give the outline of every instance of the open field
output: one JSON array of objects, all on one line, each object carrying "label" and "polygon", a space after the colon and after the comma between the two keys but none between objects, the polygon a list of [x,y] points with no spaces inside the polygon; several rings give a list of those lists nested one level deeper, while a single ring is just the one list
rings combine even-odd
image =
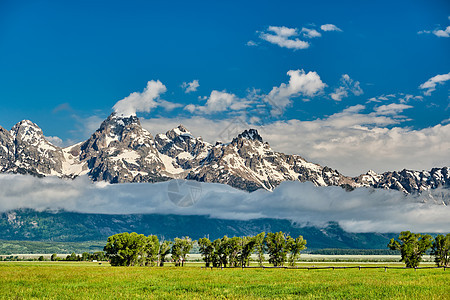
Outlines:
[{"label": "open field", "polygon": [[[165,267],[111,267],[107,264],[72,262],[0,262],[0,299],[22,298],[56,298],[60,299],[81,298],[106,298],[110,299],[127,298],[172,298],[179,297],[188,299],[207,298],[276,298],[343,299],[353,298],[364,299],[385,298],[448,299],[450,288],[448,284],[450,277],[450,270],[437,269],[407,270],[390,269],[386,273],[384,269],[308,270],[260,269],[201,269],[199,263],[189,263],[187,267],[174,267],[169,265]],[[331,265],[361,265],[356,263],[336,263]],[[300,266],[311,266],[311,263],[301,263]],[[388,264],[392,266],[399,266],[399,264]]]}]

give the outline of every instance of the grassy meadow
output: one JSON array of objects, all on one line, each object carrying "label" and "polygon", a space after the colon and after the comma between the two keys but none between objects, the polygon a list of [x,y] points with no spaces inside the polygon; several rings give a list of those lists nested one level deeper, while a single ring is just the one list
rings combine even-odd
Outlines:
[{"label": "grassy meadow", "polygon": [[[190,299],[213,298],[249,299],[264,298],[272,298],[295,299],[299,297],[309,299],[347,299],[351,298],[366,299],[399,299],[449,299],[450,291],[450,269],[422,269],[416,271],[412,269],[390,269],[386,272],[382,269],[309,270],[281,269],[200,269],[201,263],[190,263],[185,267],[175,267],[170,265],[163,267],[111,267],[106,263],[70,262],[0,262],[0,298],[5,299],[35,298],[60,299],[88,299],[181,298]],[[319,263],[320,265],[341,266],[362,265],[359,263]],[[310,266],[314,263],[300,263],[301,266]],[[390,266],[401,266],[403,265],[391,262]]]}]

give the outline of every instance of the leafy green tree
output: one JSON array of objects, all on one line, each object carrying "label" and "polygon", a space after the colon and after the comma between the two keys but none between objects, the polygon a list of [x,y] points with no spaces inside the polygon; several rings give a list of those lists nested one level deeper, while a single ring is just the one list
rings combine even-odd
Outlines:
[{"label": "leafy green tree", "polygon": [[55,253],[51,255],[51,261],[57,261],[58,259],[57,254]]},{"label": "leafy green tree", "polygon": [[388,247],[392,250],[399,250],[401,253],[401,261],[405,262],[406,267],[412,268],[417,267],[422,259],[422,257],[425,253],[432,245],[432,237],[429,235],[424,235],[412,233],[409,231],[402,231],[399,236],[399,241],[391,239]]},{"label": "leafy green tree", "polygon": [[435,262],[437,266],[448,266],[450,263],[450,233],[445,236],[443,235],[437,235],[433,243],[431,255],[433,255],[435,259]]},{"label": "leafy green tree", "polygon": [[243,266],[248,266],[250,261],[250,257],[254,250],[256,242],[256,237],[250,237],[246,236],[248,237],[243,237],[241,240],[241,251],[239,259],[240,259],[240,265]]},{"label": "leafy green tree", "polygon": [[183,237],[182,239],[179,238],[175,238],[174,241],[172,248],[172,259],[176,262],[176,266],[184,266],[184,263],[186,259],[187,253],[188,255],[193,246],[193,241],[188,237]]},{"label": "leafy green tree", "polygon": [[219,253],[221,248],[222,239],[217,239],[212,242],[213,249],[214,249],[211,255],[211,261],[213,265],[213,267],[220,267],[222,264],[221,258]]},{"label": "leafy green tree", "polygon": [[159,266],[164,266],[165,260],[167,255],[170,253],[171,249],[171,244],[173,244],[169,241],[164,241],[160,243],[159,254]]},{"label": "leafy green tree", "polygon": [[157,264],[160,247],[160,244],[157,236],[155,235],[151,235],[147,237],[147,240],[144,248],[145,250],[146,260],[145,264],[148,265],[153,266]]},{"label": "leafy green tree", "polygon": [[289,265],[294,266],[300,254],[300,251],[306,249],[306,240],[303,239],[303,235],[302,237],[301,235],[295,239],[289,236],[287,238],[287,246],[289,253],[290,254],[288,259]]},{"label": "leafy green tree", "polygon": [[258,262],[261,267],[263,264],[265,248],[265,232],[262,232],[254,237],[254,246],[255,250],[258,255]]},{"label": "leafy green tree", "polygon": [[204,262],[206,267],[209,267],[212,262],[212,257],[214,250],[213,244],[212,243],[209,239],[205,237],[206,238],[200,238],[198,241],[199,248],[199,252],[202,254]]},{"label": "leafy green tree", "polygon": [[89,253],[85,252],[83,252],[81,256],[81,260],[84,261],[89,261],[91,259],[91,255]]},{"label": "leafy green tree", "polygon": [[141,234],[124,232],[109,237],[106,246],[103,248],[107,256],[110,260],[111,266],[127,266],[138,265],[140,256],[142,253],[146,243],[146,237]]},{"label": "leafy green tree", "polygon": [[229,242],[229,238],[225,235],[219,242],[218,244],[218,248],[217,253],[219,257],[220,265],[220,266],[227,267],[229,261],[228,260],[230,252]]},{"label": "leafy green tree", "polygon": [[276,233],[268,233],[266,239],[267,250],[269,255],[269,262],[276,266],[282,266],[286,260],[288,248],[286,242],[286,237],[284,233],[280,231]]},{"label": "leafy green tree", "polygon": [[230,266],[237,267],[240,262],[239,256],[240,256],[242,249],[242,242],[240,237],[234,237],[229,239],[226,246],[228,247],[228,259]]},{"label": "leafy green tree", "polygon": [[44,261],[44,256],[39,256],[38,261]]}]

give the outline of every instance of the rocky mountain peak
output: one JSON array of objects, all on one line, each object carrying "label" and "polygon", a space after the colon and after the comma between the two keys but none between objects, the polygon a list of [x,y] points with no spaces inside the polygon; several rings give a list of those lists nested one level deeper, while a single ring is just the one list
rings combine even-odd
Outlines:
[{"label": "rocky mountain peak", "polygon": [[42,130],[39,126],[32,122],[28,120],[23,120],[18,123],[14,125],[10,132],[10,133],[17,141],[31,143],[31,144],[35,144],[39,141],[43,139],[44,139],[43,131]]},{"label": "rocky mountain peak", "polygon": [[240,134],[236,137],[238,138],[233,139],[233,143],[235,140],[244,139],[245,139],[253,141],[258,141],[262,143],[263,143],[263,140],[256,129],[250,129],[244,131]]},{"label": "rocky mountain peak", "polygon": [[168,138],[173,140],[180,136],[183,137],[194,138],[190,132],[182,125],[180,125],[166,132],[166,135]]},{"label": "rocky mountain peak", "polygon": [[136,125],[140,126],[140,122],[138,117],[136,115],[132,115],[128,116],[119,115],[115,112],[113,112],[103,123],[106,125],[116,125],[124,127],[128,126],[132,124],[136,124]]}]

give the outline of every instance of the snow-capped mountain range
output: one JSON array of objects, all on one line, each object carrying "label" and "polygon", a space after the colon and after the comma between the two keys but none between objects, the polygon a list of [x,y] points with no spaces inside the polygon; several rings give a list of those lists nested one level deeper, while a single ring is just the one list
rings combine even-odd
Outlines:
[{"label": "snow-capped mountain range", "polygon": [[227,184],[236,188],[249,191],[260,189],[272,190],[283,181],[311,181],[317,186],[340,186],[349,190],[358,187],[368,187],[399,190],[407,194],[443,187],[450,187],[449,167],[435,168],[429,171],[413,171],[387,172],[380,174],[371,171],[357,177],[347,177],[328,167],[309,162],[297,155],[289,155],[274,151],[254,129],[246,130],[233,139],[230,143],[222,143],[218,142],[214,145],[203,141],[201,137],[194,137],[186,128],[181,125],[163,134],[154,136],[142,127],[137,116],[125,117],[112,113],[91,136],[88,140],[66,148],[57,147],[46,140],[41,129],[35,124],[27,120],[19,122],[9,131],[0,126],[0,173],[12,173],[31,174],[37,176],[54,176],[69,178],[87,174],[93,181],[106,181],[112,183],[141,182],[158,182],[176,178]]}]

